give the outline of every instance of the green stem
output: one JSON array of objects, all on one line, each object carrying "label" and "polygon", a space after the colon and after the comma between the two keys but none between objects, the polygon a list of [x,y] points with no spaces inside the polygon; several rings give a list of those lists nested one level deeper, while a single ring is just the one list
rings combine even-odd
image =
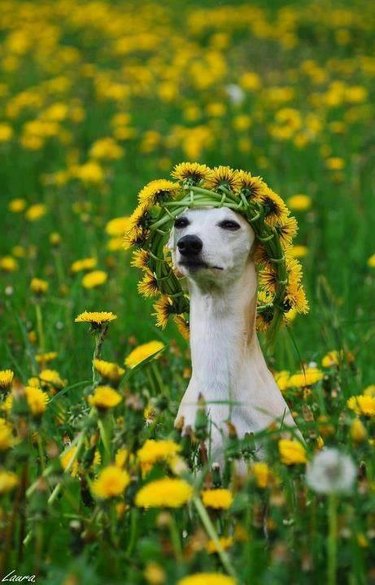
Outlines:
[{"label": "green stem", "polygon": [[108,413],[98,420],[98,425],[104,449],[104,464],[107,465],[111,462],[111,432],[112,422]]},{"label": "green stem", "polygon": [[41,308],[39,301],[36,301],[35,305],[36,315],[37,326],[39,345],[39,351],[40,353],[44,353],[45,347],[45,340],[44,335],[43,324]]},{"label": "green stem", "polygon": [[41,438],[39,432],[37,434],[37,443],[40,462],[42,473],[44,473],[45,469],[45,460],[42,443]]},{"label": "green stem", "polygon": [[169,525],[171,539],[177,562],[181,563],[183,561],[182,548],[180,538],[177,527],[175,519],[175,518],[172,514],[171,519]]},{"label": "green stem", "polygon": [[329,529],[327,543],[327,552],[328,556],[327,569],[327,581],[328,585],[336,585],[337,569],[337,499],[335,494],[330,494],[328,501],[328,523]]},{"label": "green stem", "polygon": [[218,536],[205,508],[202,503],[199,497],[195,496],[193,499],[193,502],[204,526],[208,534],[214,543],[220,559],[226,571],[230,575],[235,579],[237,579],[237,577],[228,555],[221,545]]}]

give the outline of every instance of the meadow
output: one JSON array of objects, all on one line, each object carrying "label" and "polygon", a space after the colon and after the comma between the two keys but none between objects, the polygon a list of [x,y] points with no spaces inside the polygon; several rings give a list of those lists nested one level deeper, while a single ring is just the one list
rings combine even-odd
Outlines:
[{"label": "meadow", "polygon": [[[374,153],[374,6],[368,2],[239,2],[61,0],[49,1],[3,0],[0,21],[0,576],[28,576],[40,585],[118,584],[185,585],[367,584],[375,582],[375,471],[374,448],[375,386],[374,343],[375,242]],[[243,169],[263,178],[285,201],[300,226],[291,252],[302,264],[310,313],[297,316],[281,329],[272,349],[260,333],[269,365],[307,443],[270,429],[262,434],[267,456],[262,462],[254,459],[254,436],[240,440],[232,428],[225,445],[225,467],[211,469],[201,449],[209,431],[204,406],[189,436],[174,428],[175,414],[190,377],[188,342],[173,323],[162,329],[155,325],[154,300],[138,294],[139,270],[131,266],[132,252],[124,246],[124,234],[141,188],[152,179],[170,178],[174,166],[183,161]],[[244,457],[248,468],[246,477],[236,476],[236,461]]]}]

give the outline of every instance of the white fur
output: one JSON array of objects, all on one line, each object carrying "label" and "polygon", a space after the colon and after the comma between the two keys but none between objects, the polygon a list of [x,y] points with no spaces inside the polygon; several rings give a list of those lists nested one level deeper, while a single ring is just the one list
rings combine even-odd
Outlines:
[{"label": "white fur", "polygon": [[[191,380],[179,406],[176,422],[183,416],[185,427],[194,427],[199,393],[204,396],[212,424],[211,453],[214,458],[219,458],[222,450],[222,435],[227,429],[226,421],[230,421],[235,427],[240,438],[246,433],[260,431],[275,421],[282,422],[288,426],[295,426],[291,413],[272,375],[267,366],[258,341],[255,328],[257,287],[256,272],[251,252],[255,237],[253,230],[246,220],[228,208],[205,208],[188,210],[182,216],[188,218],[189,226],[173,230],[171,244],[175,266],[187,279],[190,295],[190,313],[192,372]],[[186,235],[196,235],[203,241],[203,247],[200,258],[212,268],[191,268],[181,265],[182,257],[177,246],[179,239]],[[236,221],[241,227],[236,231],[225,230],[217,224],[224,220]]]}]

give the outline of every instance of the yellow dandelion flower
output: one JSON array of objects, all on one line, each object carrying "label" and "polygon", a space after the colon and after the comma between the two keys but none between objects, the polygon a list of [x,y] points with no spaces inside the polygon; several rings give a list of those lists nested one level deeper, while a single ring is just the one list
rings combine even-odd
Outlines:
[{"label": "yellow dandelion flower", "polygon": [[294,258],[289,255],[289,248],[286,254],[286,266],[288,274],[288,280],[290,284],[297,285],[301,283],[302,277],[302,268],[301,264],[298,259]]},{"label": "yellow dandelion flower", "polygon": [[239,182],[239,190],[245,195],[247,199],[257,200],[262,192],[263,192],[266,186],[263,180],[258,176],[252,176],[251,173],[241,170],[236,172],[236,177]]},{"label": "yellow dandelion flower", "polygon": [[80,259],[75,261],[72,263],[70,268],[71,272],[76,273],[83,271],[89,270],[93,270],[96,267],[97,263],[97,259],[93,257],[89,257],[89,258]]},{"label": "yellow dandelion flower", "polygon": [[94,406],[100,410],[106,410],[110,408],[113,408],[119,404],[122,400],[122,396],[112,388],[109,386],[97,386],[94,391],[92,395],[88,397],[88,401],[91,406]]},{"label": "yellow dandelion flower", "polygon": [[[69,472],[72,477],[76,477],[78,475],[79,467],[78,461],[75,458],[77,451],[77,446],[71,446],[60,455],[60,462],[65,472],[69,466]],[[74,459],[73,463],[71,464],[72,459]]]},{"label": "yellow dandelion flower", "polygon": [[0,370],[0,388],[7,389],[11,386],[14,378],[14,373],[12,370],[8,369],[6,370]]},{"label": "yellow dandelion flower", "polygon": [[30,290],[37,295],[41,295],[45,294],[48,290],[50,284],[46,281],[38,278],[32,278],[30,285]]},{"label": "yellow dandelion flower", "polygon": [[152,481],[139,490],[136,495],[135,500],[136,506],[145,508],[154,507],[161,507],[178,508],[190,501],[193,495],[193,488],[184,479],[164,478],[163,479]]},{"label": "yellow dandelion flower", "polygon": [[148,183],[139,193],[138,197],[140,204],[148,205],[146,207],[151,207],[167,198],[172,197],[172,198],[179,188],[178,184],[165,179],[160,179],[158,180],[154,180]]},{"label": "yellow dandelion flower", "polygon": [[5,256],[1,258],[0,259],[0,269],[5,272],[14,272],[18,270],[19,266],[18,261],[17,263],[16,259],[11,256]]},{"label": "yellow dandelion flower", "polygon": [[212,173],[211,169],[208,167],[206,165],[194,162],[184,162],[186,163],[181,163],[175,166],[171,174],[173,178],[178,180],[187,185],[198,185],[202,183],[208,179]]},{"label": "yellow dandelion flower", "polygon": [[105,178],[105,174],[102,167],[95,161],[89,161],[80,166],[73,167],[71,172],[72,176],[78,179],[84,183],[84,184],[91,185],[99,184],[103,182]]},{"label": "yellow dandelion flower", "polygon": [[156,322],[157,326],[163,329],[165,328],[168,322],[169,316],[174,313],[173,300],[167,295],[161,295],[160,299],[153,305],[155,312],[154,314],[156,318]]},{"label": "yellow dandelion flower", "polygon": [[0,470],[0,495],[2,495],[11,491],[18,485],[19,481],[18,477],[15,473],[6,471],[4,470]]},{"label": "yellow dandelion flower", "polygon": [[296,219],[292,216],[288,216],[282,223],[278,223],[275,227],[277,233],[280,239],[280,241],[284,249],[289,246],[296,235],[298,230],[298,224]]},{"label": "yellow dandelion flower", "polygon": [[290,386],[288,386],[290,375],[289,371],[282,370],[284,371],[279,371],[274,374],[275,380],[281,392],[283,392]]},{"label": "yellow dandelion flower", "polygon": [[86,274],[82,279],[82,287],[89,289],[95,288],[102,285],[106,282],[108,278],[108,274],[101,270],[96,270]]},{"label": "yellow dandelion flower", "polygon": [[309,252],[309,250],[307,246],[301,245],[294,245],[289,248],[289,252],[292,257],[297,258],[303,258],[307,256]]},{"label": "yellow dandelion flower", "polygon": [[126,371],[115,363],[110,362],[103,360],[98,359],[94,359],[93,363],[96,371],[104,378],[114,383],[117,383],[125,372]]},{"label": "yellow dandelion flower", "polygon": [[375,385],[373,384],[371,385],[370,385],[363,390],[363,394],[367,396],[371,396],[375,398]]},{"label": "yellow dandelion flower", "polygon": [[154,562],[148,562],[144,571],[144,575],[146,582],[150,585],[164,585],[166,581],[166,575],[164,570],[161,566]]},{"label": "yellow dandelion flower", "polygon": [[109,465],[102,470],[96,480],[92,484],[91,491],[96,498],[105,499],[121,496],[130,482],[130,477],[128,473],[115,465]]},{"label": "yellow dandelion flower", "polygon": [[[233,537],[229,536],[230,537],[221,537],[217,540],[219,540],[220,548],[224,550],[226,550],[233,546],[234,541]],[[209,540],[206,545],[206,549],[209,554],[217,553],[219,550],[219,548],[214,540]]]},{"label": "yellow dandelion flower", "polygon": [[49,242],[50,242],[52,246],[57,247],[61,244],[62,238],[60,234],[56,232],[52,232],[49,236]]},{"label": "yellow dandelion flower", "polygon": [[117,315],[116,315],[111,312],[89,312],[85,311],[79,315],[75,318],[75,322],[82,322],[89,323],[93,325],[100,325],[108,323],[113,320],[117,319]]},{"label": "yellow dandelion flower", "polygon": [[10,201],[8,205],[8,209],[13,213],[19,213],[23,211],[26,207],[27,203],[25,199],[17,198],[15,198]]},{"label": "yellow dandelion flower", "polygon": [[137,456],[143,471],[148,471],[156,463],[162,461],[171,462],[181,450],[181,446],[171,440],[160,440],[156,441],[151,439],[146,441],[142,447],[137,451]]},{"label": "yellow dandelion flower", "polygon": [[47,369],[43,369],[39,374],[39,378],[41,382],[59,389],[63,388],[66,384],[66,381],[61,378],[59,374],[56,370]]},{"label": "yellow dandelion flower", "polygon": [[374,396],[362,394],[362,395],[353,396],[347,401],[347,405],[349,409],[354,411],[356,414],[371,417],[375,416],[375,398]]},{"label": "yellow dandelion flower", "polygon": [[255,479],[256,483],[259,488],[264,489],[268,487],[272,482],[274,480],[274,476],[268,464],[264,462],[256,462],[252,464],[251,469],[253,475]]},{"label": "yellow dandelion flower", "polygon": [[118,467],[123,468],[129,458],[129,453],[128,449],[124,448],[121,448],[116,452],[115,457],[115,465]]},{"label": "yellow dandelion flower", "polygon": [[375,268],[375,254],[374,254],[370,256],[367,261],[367,265],[372,268]]},{"label": "yellow dandelion flower", "polygon": [[157,295],[159,292],[158,282],[156,276],[149,270],[147,270],[144,275],[142,280],[138,284],[137,288],[139,293],[140,294],[147,298]]},{"label": "yellow dandelion flower", "polygon": [[161,341],[152,341],[147,343],[140,345],[133,350],[125,359],[125,365],[130,368],[133,368],[138,365],[142,362],[154,356],[163,350],[165,346]]},{"label": "yellow dandelion flower", "polygon": [[215,509],[228,509],[232,505],[233,499],[233,495],[229,489],[213,489],[205,490],[201,492],[202,501],[205,506]]},{"label": "yellow dandelion flower", "polygon": [[306,211],[311,208],[312,202],[311,198],[307,195],[301,194],[297,194],[287,199],[287,204],[289,208],[293,211]]},{"label": "yellow dandelion flower", "polygon": [[0,451],[4,451],[9,449],[15,444],[15,440],[13,436],[12,429],[11,425],[4,419],[0,417]]},{"label": "yellow dandelion flower", "polygon": [[276,291],[278,284],[278,275],[273,265],[270,263],[260,270],[258,274],[258,281],[261,288],[265,290],[265,292],[273,295]]},{"label": "yellow dandelion flower", "polygon": [[45,352],[47,353],[37,354],[35,357],[37,363],[40,364],[44,364],[49,363],[49,362],[54,360],[58,355],[58,353],[56,352]]},{"label": "yellow dandelion flower", "polygon": [[130,216],[121,217],[115,218],[109,221],[106,225],[105,230],[108,235],[112,237],[122,237],[127,230],[129,229],[130,225]]},{"label": "yellow dandelion flower", "polygon": [[49,399],[48,395],[39,388],[35,386],[25,386],[25,393],[28,405],[32,414],[37,417],[42,415],[45,412]]},{"label": "yellow dandelion flower", "polygon": [[365,426],[359,418],[355,418],[350,427],[350,436],[354,443],[361,443],[367,440],[368,436],[368,434]]},{"label": "yellow dandelion flower", "polygon": [[95,141],[92,145],[89,151],[89,156],[94,159],[101,160],[118,160],[123,156],[124,150],[112,137],[105,137]]},{"label": "yellow dandelion flower", "polygon": [[343,170],[345,166],[345,160],[339,157],[331,157],[326,160],[326,168],[330,170],[338,171],[339,170]]},{"label": "yellow dandelion flower", "polygon": [[236,580],[229,576],[223,575],[219,573],[213,573],[201,572],[183,578],[178,581],[176,585],[236,585]]},{"label": "yellow dandelion flower", "polygon": [[287,383],[287,387],[290,388],[296,387],[297,388],[311,386],[323,379],[324,374],[320,369],[313,367],[309,367],[302,371],[291,375]]},{"label": "yellow dandelion flower", "polygon": [[221,187],[228,189],[232,191],[237,191],[241,186],[241,178],[238,177],[238,173],[228,166],[219,166],[215,167],[205,181],[205,186],[209,189],[217,190]]},{"label": "yellow dandelion flower", "polygon": [[304,447],[299,441],[295,440],[281,439],[278,443],[279,452],[282,463],[287,465],[302,464],[307,462],[307,458],[306,451]]},{"label": "yellow dandelion flower", "polygon": [[189,325],[184,316],[180,315],[174,315],[173,319],[176,325],[179,332],[185,340],[189,340],[190,338],[190,332]]},{"label": "yellow dandelion flower", "polygon": [[309,310],[309,305],[306,296],[305,292],[302,286],[297,284],[291,281],[287,286],[285,293],[284,300],[284,306],[286,311],[289,311],[291,309],[296,309],[296,312],[306,314]]},{"label": "yellow dandelion flower", "polygon": [[150,255],[148,251],[143,249],[139,249],[134,251],[132,257],[131,266],[144,270],[148,268],[148,264],[150,257]]},{"label": "yellow dandelion flower", "polygon": [[145,242],[149,234],[148,226],[149,216],[149,209],[147,203],[140,203],[129,218],[129,223],[124,234],[124,246],[126,250],[135,245],[140,245]]},{"label": "yellow dandelion flower", "polygon": [[36,221],[40,219],[47,213],[47,209],[46,205],[42,204],[35,204],[30,206],[27,210],[25,214],[26,219],[31,222],[32,222]]},{"label": "yellow dandelion flower", "polygon": [[332,350],[327,353],[323,358],[321,363],[323,367],[330,367],[337,366],[344,362],[350,363],[354,361],[354,357],[352,353],[347,351],[341,350]]},{"label": "yellow dandelion flower", "polygon": [[268,225],[272,226],[281,225],[285,224],[285,222],[289,214],[289,211],[281,197],[268,188],[266,188],[258,195],[257,200],[262,204],[265,215],[265,221]]}]

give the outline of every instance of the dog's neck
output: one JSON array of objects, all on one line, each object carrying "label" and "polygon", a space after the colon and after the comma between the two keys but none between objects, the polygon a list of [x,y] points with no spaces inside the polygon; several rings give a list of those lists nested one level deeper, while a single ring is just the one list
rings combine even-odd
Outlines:
[{"label": "dog's neck", "polygon": [[219,395],[223,389],[233,388],[235,380],[239,378],[241,367],[249,359],[254,360],[261,353],[255,331],[255,322],[257,283],[254,264],[249,262],[240,278],[234,282],[230,286],[220,287],[216,285],[202,287],[193,282],[190,283],[191,307],[190,312],[191,334],[192,377],[204,389],[216,387]]},{"label": "dog's neck", "polygon": [[263,429],[277,419],[294,426],[292,417],[271,373],[268,369],[256,333],[256,315],[257,281],[254,263],[249,260],[242,274],[234,281],[222,288],[216,285],[200,285],[193,281],[189,283],[190,297],[192,376],[188,387],[180,405],[177,420],[182,416],[187,426],[194,426],[199,394],[203,395],[216,433],[216,444],[220,442],[218,429],[224,430],[226,420],[230,419],[236,428],[239,436]]}]

